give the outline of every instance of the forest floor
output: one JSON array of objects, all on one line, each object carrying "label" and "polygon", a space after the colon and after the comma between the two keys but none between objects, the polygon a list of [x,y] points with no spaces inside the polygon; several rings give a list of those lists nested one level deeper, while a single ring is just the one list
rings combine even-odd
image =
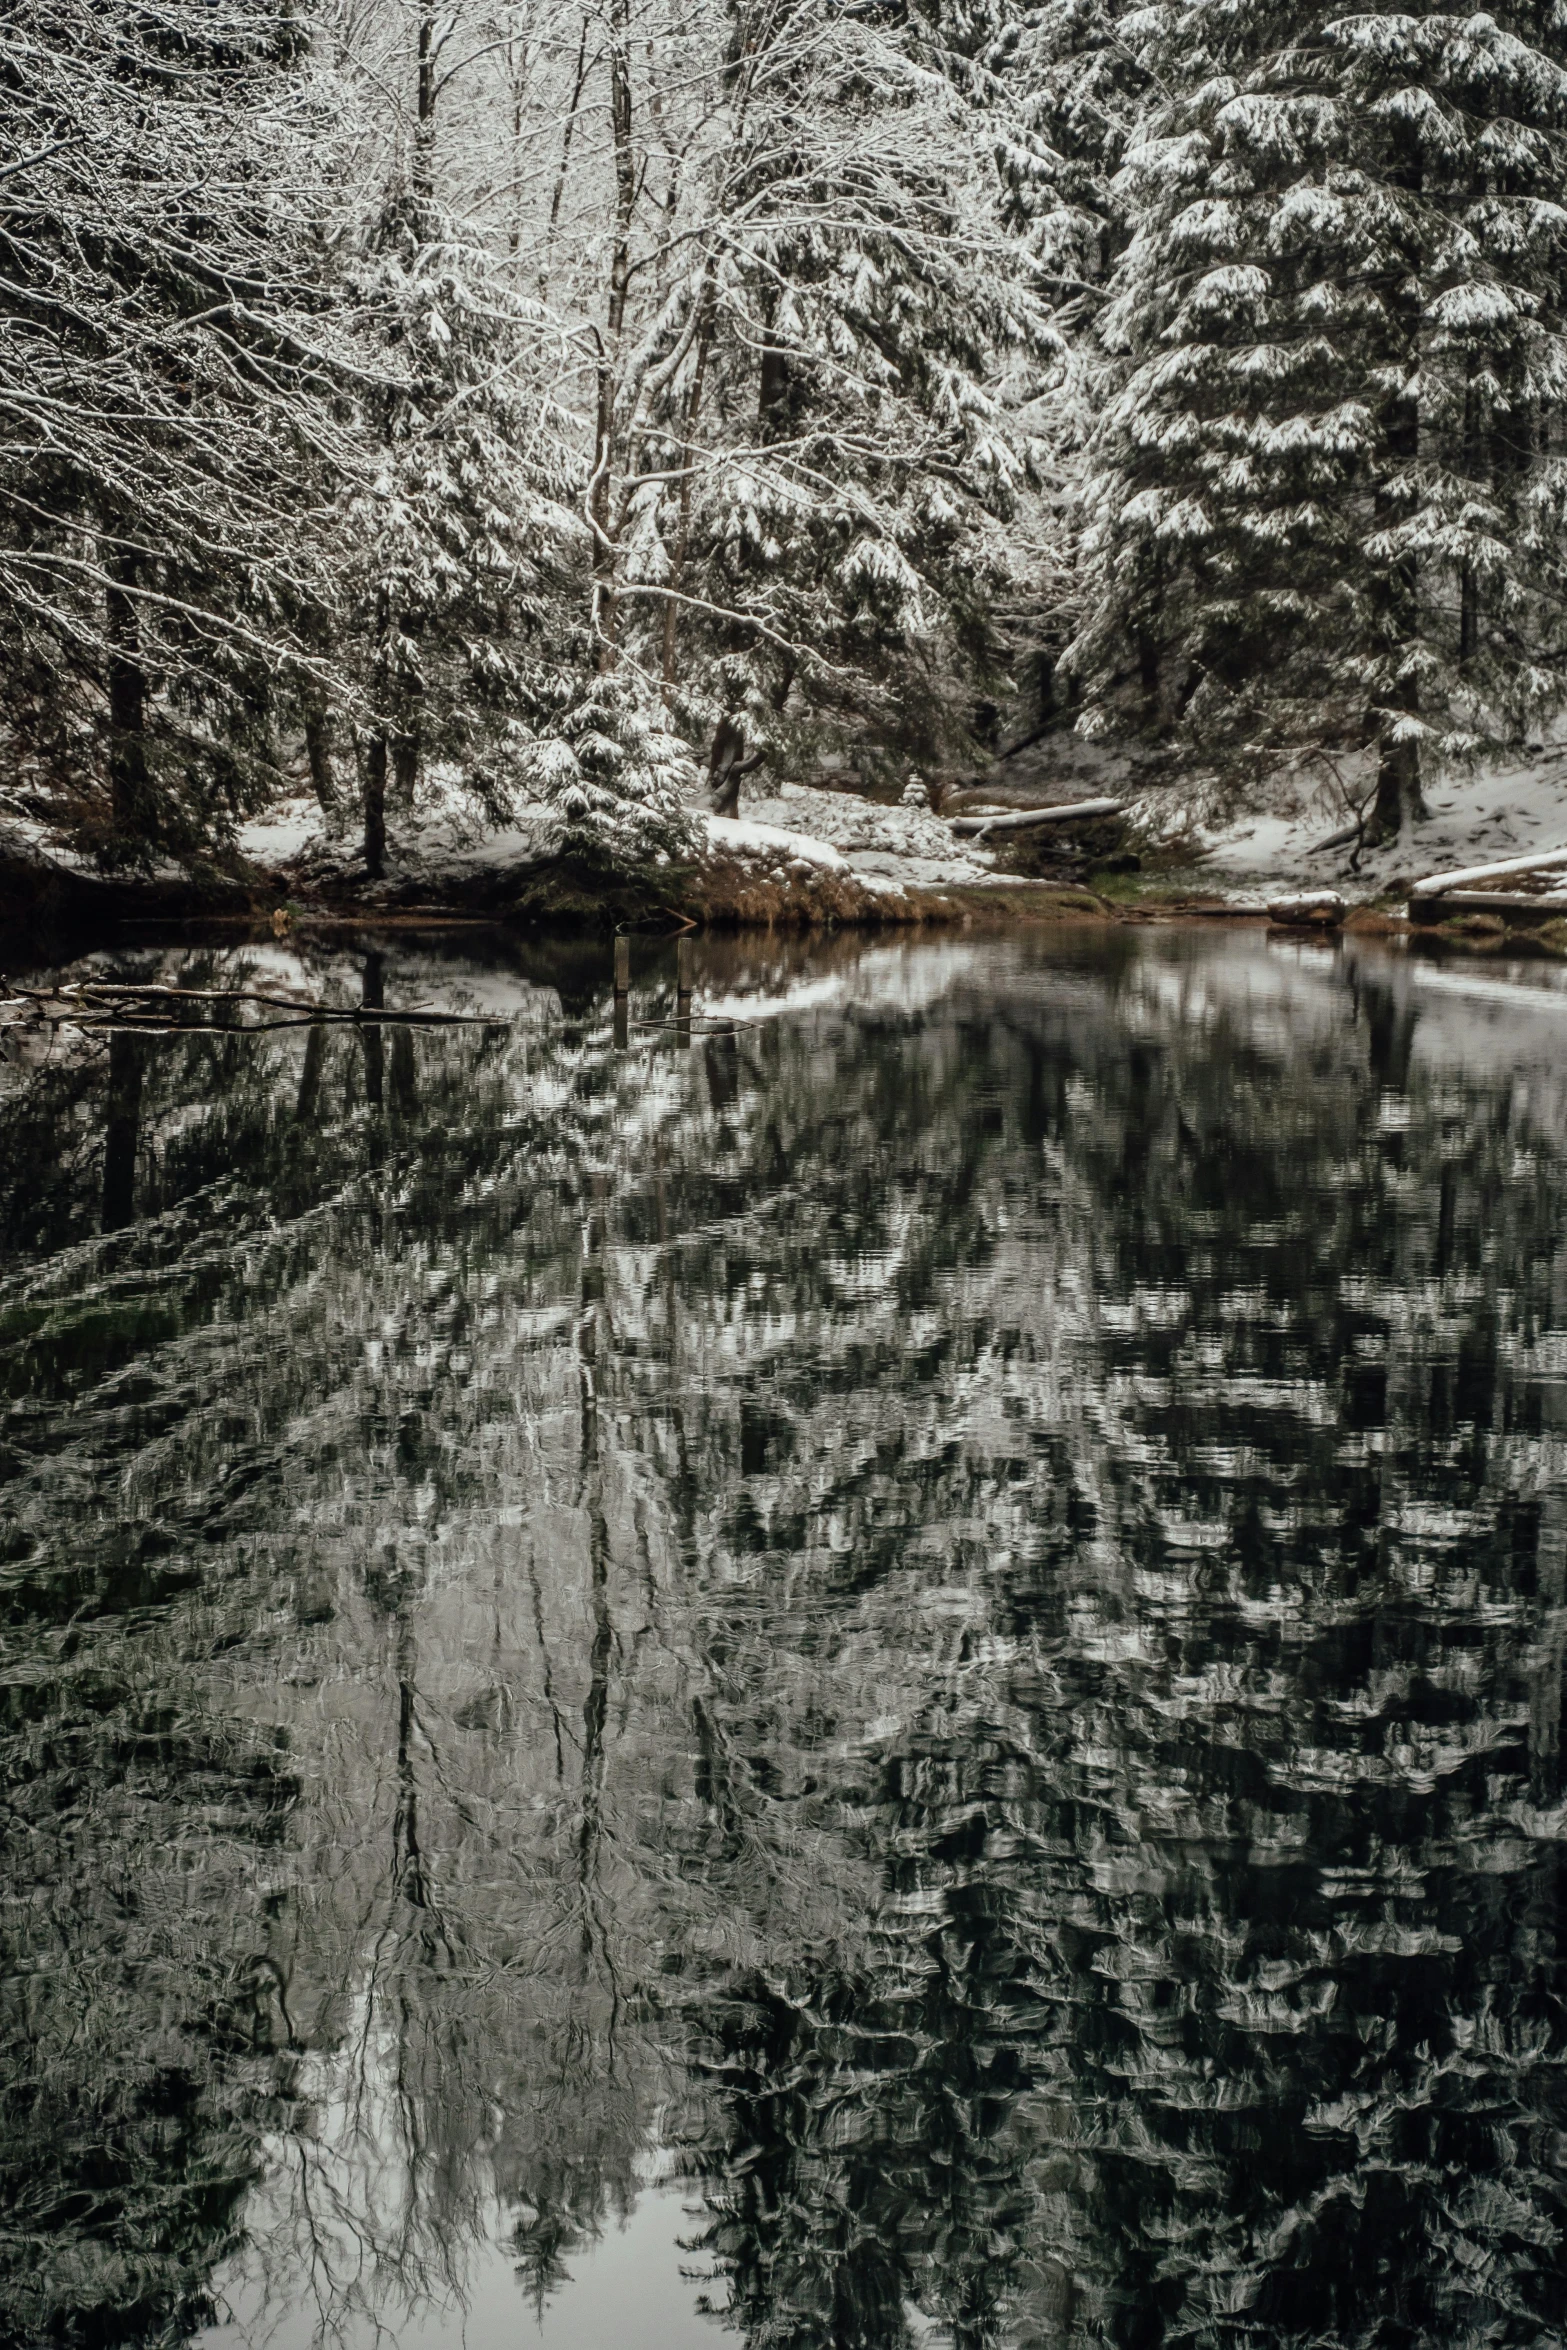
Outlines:
[{"label": "forest floor", "polygon": [[1352,901],[1399,900],[1413,881],[1438,872],[1567,847],[1567,742],[1548,744],[1520,760],[1445,779],[1429,789],[1427,815],[1400,838],[1375,849],[1358,850],[1353,840],[1332,839],[1339,828],[1332,815],[1310,806],[1292,815],[1243,818],[1203,839],[1203,853],[1193,868],[1208,886],[1226,898],[1285,887],[1334,887]]},{"label": "forest floor", "polygon": [[1136,773],[1090,746],[1055,738],[963,794],[965,803],[1029,808],[1114,791],[1130,802],[1132,853],[1098,866],[1080,853],[1056,858],[1052,834],[1036,830],[1001,842],[961,836],[925,805],[890,804],[848,789],[774,783],[746,793],[739,821],[704,816],[704,852],[695,860],[620,883],[562,855],[557,816],[540,807],[499,829],[441,778],[394,831],[384,880],[370,882],[348,836],[331,832],[314,800],[302,795],[243,827],[227,867],[195,875],[174,866],[116,877],[99,875],[34,826],[0,820],[0,914],[122,918],[259,917],[281,929],[317,920],[382,922],[450,917],[601,927],[693,924],[704,929],[890,928],[920,925],[1265,916],[1270,896],[1303,888],[1339,890],[1361,926],[1400,927],[1401,900],[1414,878],[1444,869],[1567,846],[1567,742],[1550,744],[1526,760],[1448,781],[1432,790],[1428,815],[1399,840],[1377,850],[1359,849],[1320,805],[1205,829],[1139,789]]},{"label": "forest floor", "polygon": [[385,877],[371,880],[351,836],[330,830],[314,800],[301,795],[240,828],[233,857],[196,874],[169,862],[146,871],[102,874],[33,824],[0,820],[0,914],[9,920],[270,919],[279,930],[319,921],[376,923],[451,918],[565,926],[801,929],[887,928],[993,919],[1103,919],[1110,908],[1072,879],[1015,873],[924,808],[886,807],[852,793],[783,786],[750,804],[739,821],[704,815],[698,856],[620,879],[564,852],[559,818],[548,809],[525,810],[499,828],[454,793],[435,793],[391,829]]}]

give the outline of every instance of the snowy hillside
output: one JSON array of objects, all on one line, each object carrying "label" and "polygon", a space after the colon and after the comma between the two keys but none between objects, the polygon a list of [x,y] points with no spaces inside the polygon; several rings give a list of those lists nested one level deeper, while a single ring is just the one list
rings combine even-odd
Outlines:
[{"label": "snowy hillside", "polygon": [[1333,818],[1310,806],[1293,814],[1244,818],[1206,835],[1201,875],[1220,894],[1248,894],[1262,884],[1333,884],[1353,899],[1367,899],[1439,870],[1567,847],[1567,747],[1544,747],[1516,765],[1493,767],[1439,781],[1428,791],[1428,814],[1398,838],[1378,848],[1357,850],[1352,839],[1340,838]]}]

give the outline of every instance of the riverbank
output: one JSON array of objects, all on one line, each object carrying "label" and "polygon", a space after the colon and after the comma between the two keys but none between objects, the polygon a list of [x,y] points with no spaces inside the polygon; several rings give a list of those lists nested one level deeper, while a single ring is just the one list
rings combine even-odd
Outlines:
[{"label": "riverbank", "polygon": [[372,879],[346,836],[329,832],[312,803],[294,802],[241,829],[231,852],[204,865],[102,871],[35,827],[0,828],[0,919],[13,928],[73,931],[149,923],[195,923],[275,928],[475,921],[533,929],[888,930],[994,921],[1103,919],[1117,911],[1076,883],[1017,874],[978,845],[959,840],[932,814],[796,787],[736,821],[704,816],[700,851],[690,859],[618,874],[571,851],[549,811],[527,811],[508,829],[487,828],[444,809],[392,841],[386,875]]},{"label": "riverbank", "polygon": [[[173,926],[245,934],[472,926],[535,932],[876,933],[1094,923],[1268,921],[1264,903],[1203,887],[1186,876],[1094,876],[1097,887],[994,870],[930,879],[917,869],[867,877],[846,863],[753,854],[711,854],[696,865],[659,874],[616,877],[565,856],[531,860],[522,866],[476,861],[466,873],[397,877],[377,886],[347,873],[326,880],[246,857],[198,870],[104,873],[46,856],[9,854],[0,842],[0,924],[15,937],[69,939]],[[1354,907],[1349,927],[1401,933],[1409,925],[1384,908]]]},{"label": "riverbank", "polygon": [[0,924],[12,931],[68,933],[147,926],[192,925],[287,931],[354,926],[385,928],[450,924],[594,931],[671,927],[718,931],[896,930],[954,925],[1139,917],[1077,886],[1007,877],[984,883],[874,888],[851,873],[828,870],[784,877],[739,860],[715,860],[662,884],[641,877],[613,878],[564,858],[530,868],[525,877],[478,873],[466,887],[303,890],[289,874],[258,867],[188,873],[97,874],[0,856]]},{"label": "riverbank", "polygon": [[[1337,892],[1351,928],[1401,935],[1410,888],[1417,877],[1474,859],[1567,841],[1567,760],[1554,748],[1529,764],[1467,778],[1434,795],[1430,815],[1402,840],[1373,851],[1324,829],[1323,811],[1307,806],[1291,817],[1243,818],[1216,832],[1181,828],[1178,812],[1138,796],[1135,777],[1030,776],[1029,805],[1108,783],[1127,795],[1131,827],[1111,850],[1087,827],[974,837],[911,796],[892,806],[853,791],[784,784],[747,799],[742,820],[704,816],[697,854],[636,873],[614,873],[573,853],[552,810],[523,809],[502,829],[450,792],[421,802],[393,835],[385,876],[371,879],[348,833],[329,829],[313,799],[296,798],[241,828],[226,855],[205,864],[103,872],[34,825],[0,823],[0,917],[10,928],[67,934],[149,924],[196,923],[283,930],[474,921],[528,930],[877,931],[1067,922],[1264,921],[1283,894]],[[1506,943],[1513,934],[1502,908],[1446,923],[1453,944]]]}]

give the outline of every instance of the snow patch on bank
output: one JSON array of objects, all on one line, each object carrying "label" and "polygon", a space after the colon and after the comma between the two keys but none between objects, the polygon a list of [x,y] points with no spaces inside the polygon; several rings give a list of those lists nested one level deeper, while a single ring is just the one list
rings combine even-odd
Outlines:
[{"label": "snow patch on bank", "polygon": [[902,885],[925,888],[984,880],[994,871],[994,858],[987,852],[955,837],[946,823],[926,807],[888,806],[854,795],[785,782],[773,786],[748,805],[747,815],[761,824],[791,828],[835,849],[851,871],[872,886]]},{"label": "snow patch on bank", "polygon": [[36,864],[75,874],[91,871],[89,860],[56,837],[50,828],[34,818],[8,814],[0,815],[0,856],[24,864]]},{"label": "snow patch on bank", "polygon": [[1324,846],[1341,822],[1318,801],[1290,814],[1244,817],[1204,836],[1200,873],[1219,895],[1246,894],[1260,884],[1323,885],[1339,882],[1357,898],[1449,868],[1490,863],[1567,847],[1567,744],[1552,743],[1519,760],[1440,780],[1428,788],[1429,815],[1401,839],[1356,855],[1352,841]]},{"label": "snow patch on bank", "polygon": [[[46,874],[75,880],[96,881],[102,878],[102,869],[90,853],[60,835],[55,827],[37,818],[0,810],[0,861],[9,862]],[[180,882],[186,875],[177,861],[166,855],[153,855],[141,870],[142,878],[154,882]]]},{"label": "snow patch on bank", "polygon": [[282,867],[325,847],[327,840],[321,810],[314,799],[301,797],[281,802],[264,815],[247,821],[239,828],[238,847],[247,860],[267,868]]},{"label": "snow patch on bank", "polygon": [[848,860],[831,844],[815,836],[750,820],[724,818],[708,814],[703,822],[710,847],[722,853],[744,856],[765,855],[770,861],[780,856],[833,870],[848,870]]},{"label": "snow patch on bank", "polygon": [[[558,843],[562,819],[545,807],[520,806],[506,825],[479,824],[469,807],[438,803],[390,823],[387,856],[388,879],[434,884],[533,865],[553,855]],[[264,870],[321,878],[362,868],[357,824],[346,833],[331,833],[314,798],[303,796],[285,801],[239,828],[238,845],[245,858]]]}]

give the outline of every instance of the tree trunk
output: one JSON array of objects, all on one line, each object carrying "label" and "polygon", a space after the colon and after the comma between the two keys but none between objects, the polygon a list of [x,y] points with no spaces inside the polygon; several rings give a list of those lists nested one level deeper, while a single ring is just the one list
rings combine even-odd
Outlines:
[{"label": "tree trunk", "polygon": [[139,560],[133,554],[117,553],[107,561],[109,583],[105,591],[106,630],[110,647],[106,677],[110,735],[109,776],[113,830],[124,841],[144,841],[152,835],[153,823],[145,738],[148,688],[140,657],[138,616],[134,593],[139,577]]},{"label": "tree trunk", "polygon": [[1466,665],[1473,660],[1479,645],[1479,599],[1478,582],[1472,567],[1465,565],[1461,575],[1459,629],[1459,661]]},{"label": "tree trunk", "polygon": [[375,881],[383,880],[385,873],[388,752],[388,733],[384,724],[377,724],[366,747],[364,781],[364,859],[368,877]]},{"label": "tree trunk", "polygon": [[403,727],[391,734],[389,742],[394,804],[405,812],[413,805],[420,763],[422,736],[417,719],[409,719]]},{"label": "tree trunk", "polygon": [[508,231],[508,252],[514,263],[520,251],[524,204],[524,180],[521,165],[525,111],[526,62],[519,71],[514,49],[508,44],[507,67],[512,83],[512,174],[513,182],[511,216]]},{"label": "tree trunk", "polygon": [[588,17],[583,14],[578,56],[570,104],[566,112],[562,133],[561,153],[551,198],[546,234],[544,258],[539,279],[541,297],[547,289],[550,267],[568,173],[575,126],[588,71],[587,45],[588,37]]},{"label": "tree trunk", "polygon": [[1377,791],[1368,836],[1374,844],[1396,839],[1406,826],[1426,813],[1421,786],[1419,743],[1391,741],[1385,733],[1379,738]]},{"label": "tree trunk", "polygon": [[393,618],[390,596],[384,588],[378,596],[376,651],[374,670],[376,717],[366,748],[364,771],[364,855],[368,878],[376,881],[385,877],[388,781],[393,733],[389,713],[394,698],[393,667],[391,657]]},{"label": "tree trunk", "polygon": [[742,721],[734,714],[727,712],[720,717],[714,734],[709,761],[710,804],[713,814],[733,819],[738,816],[740,781],[745,770],[745,735]]},{"label": "tree trunk", "polygon": [[[1471,663],[1479,649],[1479,584],[1473,567],[1466,562],[1461,568],[1458,654],[1461,665]],[[1466,389],[1462,452],[1464,471],[1478,498],[1490,485],[1481,479],[1484,458],[1483,437],[1480,430],[1476,387],[1472,377]]]},{"label": "tree trunk", "polygon": [[302,693],[301,704],[308,768],[313,792],[330,829],[336,830],[341,823],[342,809],[332,753],[330,715],[325,696],[318,687],[310,685]]},{"label": "tree trunk", "polygon": [[429,203],[434,194],[434,140],[437,85],[436,81],[437,43],[433,10],[427,5],[421,7],[418,19],[416,42],[417,69],[416,114],[411,182],[414,196],[423,203]]},{"label": "tree trunk", "polygon": [[[677,591],[682,589],[689,545],[695,436],[716,318],[713,264],[709,257],[698,298],[701,314],[697,337],[692,382],[683,423],[682,474],[679,491],[676,542],[668,585]],[[663,615],[661,676],[664,702],[668,704],[675,679],[679,607],[673,597],[665,599]]]},{"label": "tree trunk", "polygon": [[[1410,676],[1396,679],[1388,701],[1373,724],[1378,760],[1377,790],[1368,836],[1372,845],[1394,839],[1411,823],[1426,814],[1422,791],[1419,741],[1399,741],[1392,738],[1396,713],[1418,714],[1420,703],[1418,681]],[[1414,642],[1419,630],[1419,592],[1417,567],[1411,558],[1394,566],[1387,593],[1387,651],[1394,660]],[[1397,435],[1389,429],[1389,453],[1411,461],[1418,446],[1418,418],[1413,415]]]},{"label": "tree trunk", "polygon": [[1156,726],[1162,722],[1162,674],[1160,646],[1147,630],[1139,630],[1137,642],[1138,676],[1146,721]]},{"label": "tree trunk", "polygon": [[[1367,839],[1374,845],[1396,838],[1406,825],[1427,814],[1422,792],[1420,748],[1418,741],[1396,741],[1392,732],[1396,713],[1418,714],[1420,703],[1418,681],[1411,677],[1397,678],[1387,703],[1371,722],[1378,760],[1377,790]],[[1395,565],[1387,596],[1387,651],[1394,660],[1414,641],[1419,629],[1418,578],[1413,560]]]},{"label": "tree trunk", "polygon": [[762,346],[758,398],[758,438],[765,443],[780,436],[787,423],[786,412],[790,380],[787,350],[774,338],[769,320]]},{"label": "tree trunk", "polygon": [[[1368,836],[1374,844],[1396,838],[1408,823],[1424,814],[1419,743],[1391,739],[1395,714],[1419,712],[1419,683],[1395,670],[1393,684],[1383,699],[1375,730],[1378,764],[1377,789]],[[1388,306],[1390,333],[1388,361],[1403,376],[1403,384],[1389,393],[1382,416],[1387,477],[1396,479],[1419,464],[1421,420],[1418,392],[1407,387],[1419,381],[1422,323],[1418,296],[1409,282],[1402,282]],[[1420,634],[1420,579],[1415,558],[1409,555],[1392,563],[1382,586],[1383,655],[1400,666]],[[1394,185],[1417,197],[1424,191],[1423,155],[1411,136],[1403,161],[1389,174]],[[1386,528],[1401,512],[1401,497],[1379,482],[1375,505],[1380,523]]]}]

